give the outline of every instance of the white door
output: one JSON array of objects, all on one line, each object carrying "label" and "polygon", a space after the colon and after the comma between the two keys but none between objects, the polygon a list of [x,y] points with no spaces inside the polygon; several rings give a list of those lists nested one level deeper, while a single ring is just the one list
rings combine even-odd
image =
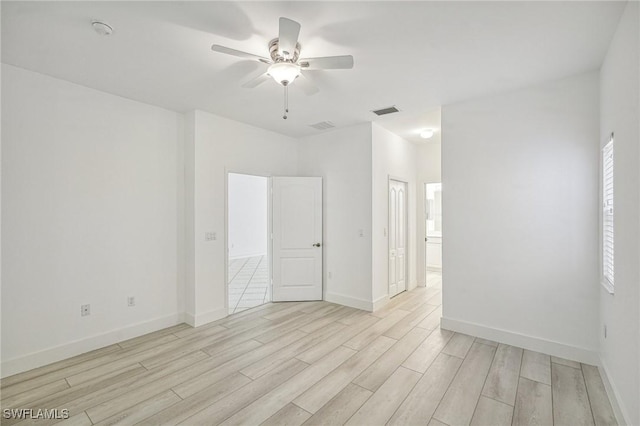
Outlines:
[{"label": "white door", "polygon": [[406,290],[406,279],[407,263],[406,252],[407,230],[407,183],[390,179],[389,184],[389,296],[392,297],[401,292]]},{"label": "white door", "polygon": [[272,224],[273,240],[272,244],[273,272],[273,284],[272,289],[273,301],[297,301],[322,300],[322,177],[272,177]]}]

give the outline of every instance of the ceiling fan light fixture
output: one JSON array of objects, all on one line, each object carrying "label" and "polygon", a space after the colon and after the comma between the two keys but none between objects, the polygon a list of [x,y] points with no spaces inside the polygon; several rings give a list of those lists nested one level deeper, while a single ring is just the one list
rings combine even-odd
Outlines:
[{"label": "ceiling fan light fixture", "polygon": [[289,62],[279,62],[271,65],[268,70],[267,73],[279,84],[286,86],[292,83],[301,73],[299,65]]}]

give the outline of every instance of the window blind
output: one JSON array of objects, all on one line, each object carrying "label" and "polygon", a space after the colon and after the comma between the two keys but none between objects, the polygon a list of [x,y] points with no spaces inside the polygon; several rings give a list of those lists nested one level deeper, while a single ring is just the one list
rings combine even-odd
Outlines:
[{"label": "window blind", "polygon": [[602,150],[602,166],[603,170],[602,174],[603,202],[602,231],[602,248],[603,262],[602,266],[603,276],[603,283],[612,293],[614,284],[614,181],[613,177],[614,165],[613,136]]}]

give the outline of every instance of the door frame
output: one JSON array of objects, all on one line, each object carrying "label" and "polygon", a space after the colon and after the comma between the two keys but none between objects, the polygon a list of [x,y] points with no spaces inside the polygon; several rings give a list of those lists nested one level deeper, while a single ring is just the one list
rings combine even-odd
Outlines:
[{"label": "door frame", "polygon": [[392,175],[388,175],[387,184],[387,226],[388,231],[387,234],[387,265],[388,269],[387,278],[387,291],[389,299],[399,294],[399,292],[392,296],[390,291],[391,279],[391,268],[389,268],[390,238],[391,202],[390,197],[391,181],[395,181],[403,183],[406,185],[405,208],[405,260],[404,264],[405,268],[405,291],[408,291],[409,285],[409,269],[408,264],[410,251],[409,238],[409,218],[408,214],[409,208],[409,197],[410,193],[409,188],[409,180],[406,178]]},{"label": "door frame", "polygon": [[267,179],[267,250],[268,272],[270,299],[272,301],[272,195],[272,179],[273,175],[269,173],[257,171],[248,171],[245,169],[225,168],[225,173],[224,178],[225,184],[224,215],[225,219],[224,238],[225,248],[224,252],[225,302],[226,316],[229,316],[229,237],[229,204],[228,200],[229,194],[229,174],[239,174],[259,177],[263,177]]}]

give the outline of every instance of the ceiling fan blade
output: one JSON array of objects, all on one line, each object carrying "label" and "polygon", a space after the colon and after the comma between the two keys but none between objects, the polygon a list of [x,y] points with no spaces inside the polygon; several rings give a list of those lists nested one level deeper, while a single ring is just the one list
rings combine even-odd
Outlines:
[{"label": "ceiling fan blade", "polygon": [[241,86],[244,88],[254,88],[263,83],[271,78],[267,73],[264,73],[248,81]]},{"label": "ceiling fan blade", "polygon": [[278,46],[279,54],[286,58],[290,58],[293,57],[298,39],[301,26],[299,23],[287,18],[281,17],[279,20],[279,35]]},{"label": "ceiling fan blade", "polygon": [[217,52],[226,54],[242,58],[255,60],[269,64],[273,62],[268,59],[260,56],[245,52],[223,46],[213,44],[211,47],[211,50]]},{"label": "ceiling fan blade", "polygon": [[301,73],[296,80],[295,85],[299,87],[302,92],[309,96],[313,95],[319,92],[319,88],[308,78],[307,78]]},{"label": "ceiling fan blade", "polygon": [[345,55],[341,56],[337,56],[313,58],[308,58],[299,60],[299,64],[302,69],[307,70],[336,69],[349,69],[353,68],[354,64],[353,56],[349,55]]}]

